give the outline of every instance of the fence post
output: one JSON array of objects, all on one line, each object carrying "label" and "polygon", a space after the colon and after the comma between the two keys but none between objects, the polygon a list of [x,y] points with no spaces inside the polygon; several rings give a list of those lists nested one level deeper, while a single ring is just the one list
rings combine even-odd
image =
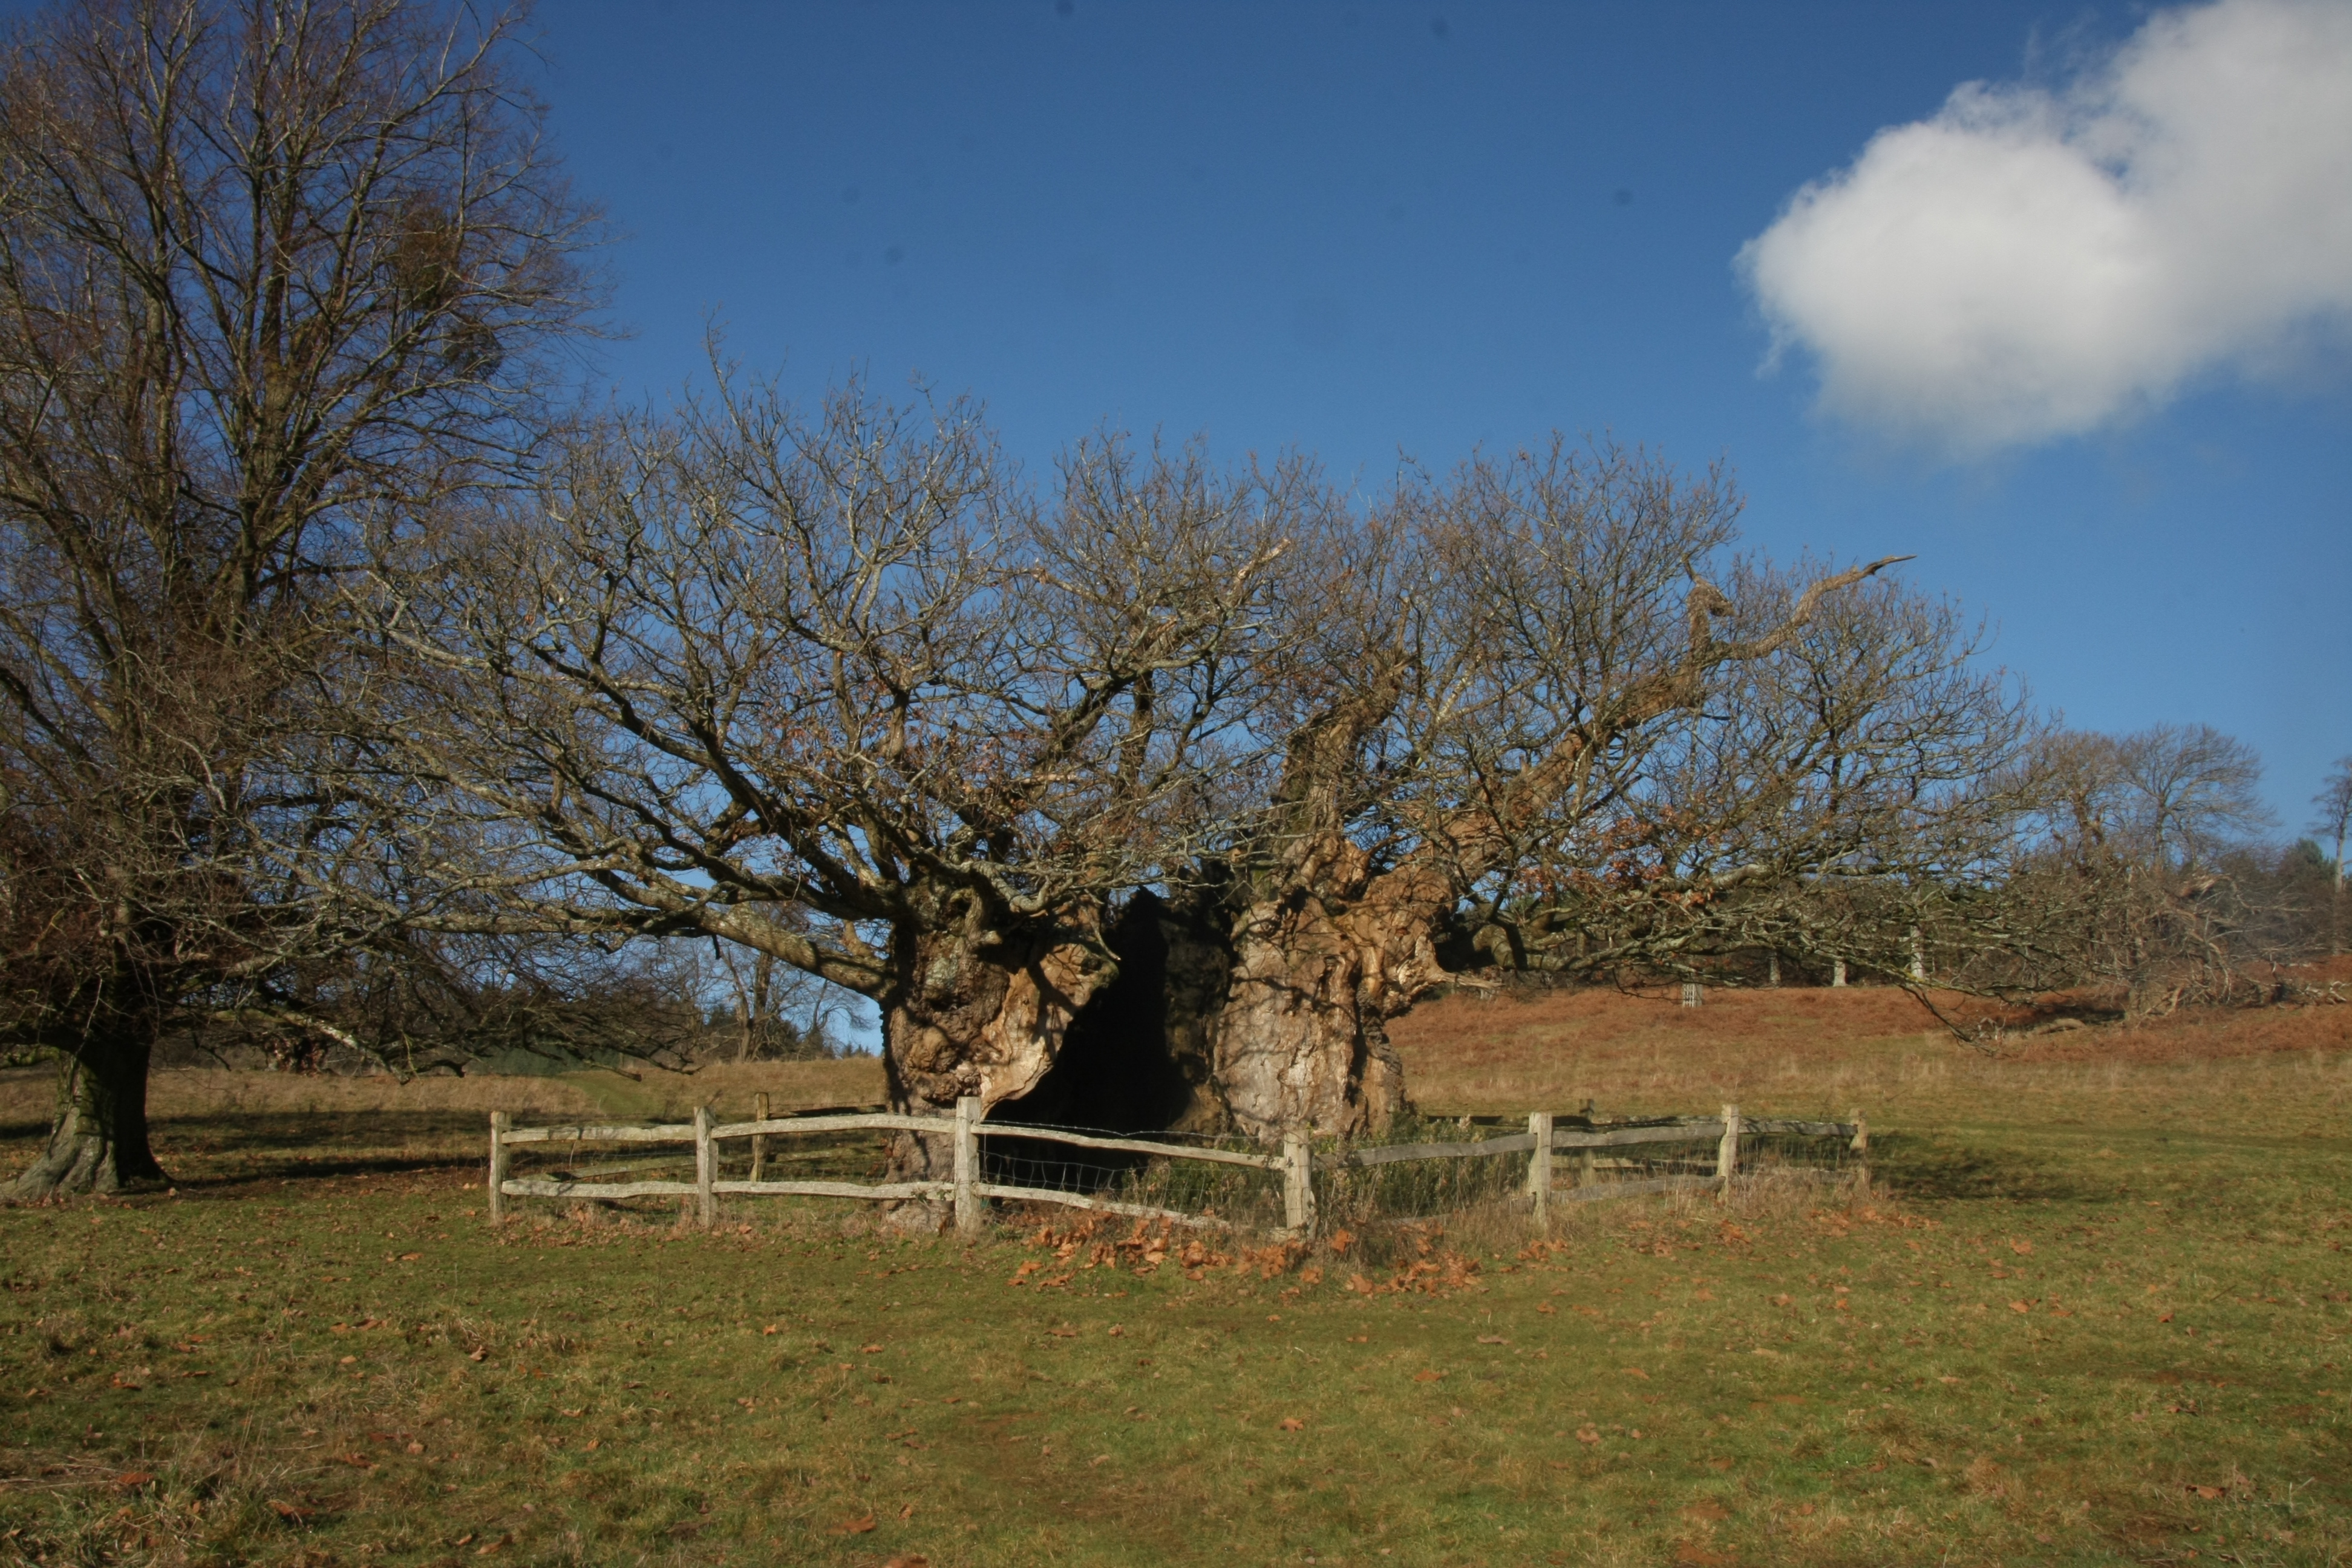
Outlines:
[{"label": "fence post", "polygon": [[[764,1134],[755,1134],[751,1139],[751,1160],[750,1180],[755,1183],[762,1179],[764,1161]],[[765,1121],[770,1119],[771,1110],[770,1095],[761,1090],[754,1097],[754,1121]]]},{"label": "fence post", "polygon": [[1286,1132],[1283,1145],[1286,1228],[1302,1237],[1312,1231],[1315,1221],[1310,1145],[1303,1131]]},{"label": "fence post", "polygon": [[1724,1128],[1718,1150],[1718,1179],[1722,1195],[1727,1199],[1738,1166],[1741,1132],[1741,1117],[1738,1104],[1726,1104],[1722,1110]]},{"label": "fence post", "polygon": [[714,1189],[716,1157],[715,1141],[711,1137],[712,1118],[709,1106],[697,1106],[693,1122],[696,1143],[696,1193],[699,1223],[705,1228],[710,1228],[716,1222],[717,1200]]},{"label": "fence post", "polygon": [[489,1163],[488,1168],[489,1215],[494,1224],[503,1220],[505,1210],[503,1185],[508,1174],[509,1153],[504,1136],[510,1125],[510,1118],[506,1111],[491,1111],[490,1116]]},{"label": "fence post", "polygon": [[1681,986],[1680,1005],[1686,1008],[1696,1008],[1703,1005],[1703,989],[1699,983],[1685,980]]},{"label": "fence post", "polygon": [[1860,1193],[1866,1196],[1870,1190],[1868,1125],[1858,1107],[1851,1112],[1855,1131],[1850,1147],[1852,1152],[1858,1156],[1858,1184]]},{"label": "fence post", "polygon": [[953,1141],[954,1218],[958,1233],[968,1237],[976,1234],[981,1227],[982,1214],[975,1184],[978,1179],[977,1126],[980,1119],[981,1100],[977,1096],[962,1096],[957,1100]]},{"label": "fence post", "polygon": [[1528,1163],[1528,1186],[1532,1196],[1535,1219],[1539,1229],[1547,1226],[1549,1197],[1552,1184],[1552,1152],[1553,1118],[1549,1112],[1537,1111],[1529,1113],[1528,1129],[1535,1144]]}]

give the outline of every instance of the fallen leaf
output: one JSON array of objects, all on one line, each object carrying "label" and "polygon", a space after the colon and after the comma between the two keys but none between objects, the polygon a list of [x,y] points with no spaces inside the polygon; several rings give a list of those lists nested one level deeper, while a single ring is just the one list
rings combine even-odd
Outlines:
[{"label": "fallen leaf", "polygon": [[1713,1552],[1696,1542],[1684,1541],[1675,1542],[1674,1562],[1687,1568],[1733,1568],[1738,1560],[1733,1555]]},{"label": "fallen leaf", "polygon": [[1446,1374],[1438,1371],[1426,1369],[1413,1374],[1412,1381],[1419,1383],[1432,1383],[1443,1380]]},{"label": "fallen leaf", "polygon": [[152,1483],[155,1478],[152,1472],[138,1471],[129,1471],[115,1477],[113,1483],[117,1488],[126,1490],[134,1490]]},{"label": "fallen leaf", "polygon": [[310,1516],[310,1511],[286,1501],[273,1499],[268,1500],[268,1506],[281,1517],[291,1522],[299,1525],[306,1521]]},{"label": "fallen leaf", "polygon": [[920,1554],[914,1554],[890,1558],[885,1564],[885,1568],[929,1568],[928,1558]]},{"label": "fallen leaf", "polygon": [[583,1417],[585,1413],[584,1408],[560,1408],[562,1415],[567,1417],[575,1419]]},{"label": "fallen leaf", "polygon": [[860,1534],[873,1531],[877,1527],[874,1514],[869,1513],[862,1517],[845,1520],[833,1527],[832,1533],[838,1535]]},{"label": "fallen leaf", "polygon": [[497,1552],[512,1542],[512,1533],[508,1533],[496,1540],[487,1542],[477,1548],[477,1555],[488,1555]]},{"label": "fallen leaf", "polygon": [[2221,1488],[2192,1484],[2187,1489],[2199,1498],[2207,1500],[2218,1500],[2225,1495],[2225,1489]]},{"label": "fallen leaf", "polygon": [[1282,1430],[1291,1432],[1302,1431],[1305,1424],[1300,1418],[1289,1417],[1282,1420],[1279,1424]]},{"label": "fallen leaf", "polygon": [[1707,1459],[1707,1465],[1719,1471],[1728,1472],[1734,1466],[1734,1460],[1727,1456]]},{"label": "fallen leaf", "polygon": [[424,1255],[420,1252],[410,1252],[400,1255],[399,1261],[414,1261],[421,1259]]},{"label": "fallen leaf", "polygon": [[2012,1300],[2009,1305],[2011,1310],[2022,1314],[2031,1312],[2032,1302],[2024,1300]]},{"label": "fallen leaf", "polygon": [[598,1449],[601,1446],[601,1438],[591,1438],[583,1446],[584,1450],[593,1451]]},{"label": "fallen leaf", "polygon": [[1622,1369],[1625,1374],[1646,1381],[1649,1381],[1649,1374],[1641,1368],[1629,1366]]},{"label": "fallen leaf", "polygon": [[773,1323],[764,1326],[761,1331],[764,1336],[772,1336],[777,1334],[780,1331],[779,1325]]},{"label": "fallen leaf", "polygon": [[1578,1440],[1588,1445],[1597,1444],[1600,1440],[1600,1434],[1596,1428],[1590,1426],[1578,1428],[1575,1435]]},{"label": "fallen leaf", "polygon": [[1491,1334],[1478,1335],[1476,1342],[1481,1344],[1495,1345],[1507,1345],[1510,1342],[1503,1336]]},{"label": "fallen leaf", "polygon": [[1708,1498],[1693,1503],[1681,1510],[1685,1516],[1692,1519],[1711,1521],[1718,1521],[1729,1517],[1729,1510],[1720,1502]]},{"label": "fallen leaf", "polygon": [[877,1343],[861,1346],[861,1353],[868,1355],[881,1353],[883,1346]]},{"label": "fallen leaf", "polygon": [[2033,1246],[2029,1240],[2012,1239],[2009,1244],[2012,1252],[2021,1255],[2030,1255],[2033,1250]]},{"label": "fallen leaf", "polygon": [[[915,1511],[915,1505],[910,1501],[902,1506],[898,1516],[902,1521],[911,1520]],[[921,1561],[919,1557],[918,1562]]]},{"label": "fallen leaf", "polygon": [[406,1446],[406,1452],[412,1455],[422,1455],[425,1450],[421,1441],[412,1439]]}]

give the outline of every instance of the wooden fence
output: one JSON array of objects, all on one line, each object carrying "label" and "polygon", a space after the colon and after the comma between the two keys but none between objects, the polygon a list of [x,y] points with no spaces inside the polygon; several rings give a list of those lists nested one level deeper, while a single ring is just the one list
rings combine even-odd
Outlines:
[{"label": "wooden fence", "polygon": [[[1715,1185],[1727,1190],[1738,1171],[1744,1141],[1771,1136],[1839,1141],[1856,1157],[1856,1179],[1868,1189],[1868,1125],[1858,1110],[1851,1122],[1744,1117],[1737,1105],[1726,1105],[1718,1117],[1682,1117],[1618,1125],[1558,1126],[1554,1113],[1538,1111],[1528,1115],[1528,1132],[1462,1142],[1368,1146],[1340,1151],[1325,1158],[1325,1168],[1367,1167],[1408,1161],[1489,1157],[1522,1152],[1528,1154],[1525,1190],[1540,1222],[1557,1196],[1577,1201],[1615,1198],[1694,1186]],[[1714,1143],[1713,1172],[1627,1181],[1601,1179],[1599,1164],[1602,1150]],[[1563,1191],[1558,1182],[1556,1153],[1571,1150],[1579,1154],[1575,1183]]]},{"label": "wooden fence", "polygon": [[[1851,1122],[1744,1117],[1735,1104],[1717,1117],[1682,1117],[1619,1124],[1558,1125],[1553,1112],[1532,1112],[1525,1132],[1455,1142],[1357,1146],[1314,1156],[1303,1133],[1286,1137],[1279,1154],[1178,1144],[1152,1140],[982,1121],[978,1098],[961,1099],[953,1117],[877,1111],[770,1117],[763,1094],[754,1121],[719,1124],[706,1107],[689,1123],[647,1126],[585,1124],[517,1128],[505,1111],[491,1113],[488,1184],[491,1218],[503,1219],[509,1196],[607,1200],[656,1195],[692,1196],[700,1224],[712,1226],[722,1196],[815,1196],[873,1200],[951,1196],[957,1228],[968,1234],[980,1228],[986,1198],[1041,1202],[1186,1224],[1230,1227],[1231,1221],[1066,1190],[984,1181],[979,1142],[985,1136],[1034,1140],[1083,1148],[1263,1169],[1281,1175],[1285,1235],[1305,1237],[1316,1226],[1314,1173],[1410,1162],[1528,1155],[1524,1189],[1540,1223],[1555,1200],[1589,1201],[1709,1184],[1728,1190],[1739,1169],[1744,1141],[1766,1137],[1835,1140],[1855,1155],[1861,1186],[1868,1189],[1868,1126],[1858,1110]],[[860,1131],[924,1133],[952,1141],[951,1179],[891,1183],[763,1179],[762,1166],[767,1138]],[[555,1142],[693,1145],[696,1179],[608,1182],[511,1176],[510,1152],[518,1145]],[[1712,1172],[1634,1180],[1601,1180],[1601,1151],[1712,1143]],[[751,1140],[751,1174],[749,1180],[719,1180],[719,1145],[729,1140]],[[1576,1181],[1563,1189],[1558,1182],[1558,1153],[1577,1153]]]},{"label": "wooden fence", "polygon": [[[1265,1169],[1282,1174],[1286,1232],[1304,1236],[1314,1228],[1309,1145],[1303,1135],[1286,1139],[1279,1155],[981,1121],[981,1100],[966,1096],[951,1118],[881,1111],[761,1119],[717,1124],[707,1109],[698,1110],[692,1123],[642,1127],[584,1124],[517,1129],[506,1112],[491,1113],[489,1189],[492,1218],[502,1218],[509,1195],[602,1200],[650,1195],[693,1196],[701,1224],[714,1225],[721,1196],[825,1196],[877,1201],[951,1195],[957,1228],[969,1234],[982,1224],[983,1200],[993,1198],[1045,1202],[1193,1225],[1222,1226],[1219,1219],[1070,1191],[983,1181],[978,1140],[986,1137],[1019,1138],[1092,1149]],[[767,1138],[854,1131],[908,1131],[952,1140],[952,1179],[884,1184],[761,1179],[761,1158]],[[695,1152],[695,1181],[592,1182],[510,1176],[509,1153],[517,1144],[613,1142],[693,1144]],[[748,1180],[718,1180],[718,1145],[734,1138],[752,1140],[753,1176]]]}]

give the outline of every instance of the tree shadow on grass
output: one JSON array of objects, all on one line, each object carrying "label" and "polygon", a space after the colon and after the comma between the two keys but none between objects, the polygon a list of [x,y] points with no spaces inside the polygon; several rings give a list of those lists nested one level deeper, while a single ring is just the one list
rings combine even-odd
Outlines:
[{"label": "tree shadow on grass", "polygon": [[298,1112],[236,1111],[158,1119],[152,1128],[160,1156],[183,1192],[234,1188],[263,1181],[413,1174],[475,1166],[488,1158],[485,1119],[469,1113],[427,1111]]},{"label": "tree shadow on grass", "polygon": [[2090,1201],[2112,1195],[2112,1182],[2095,1187],[2082,1180],[2080,1173],[2034,1157],[2015,1148],[1990,1150],[1929,1136],[1891,1133],[1873,1135],[1871,1152],[1872,1177],[1905,1197],[1933,1201]]}]

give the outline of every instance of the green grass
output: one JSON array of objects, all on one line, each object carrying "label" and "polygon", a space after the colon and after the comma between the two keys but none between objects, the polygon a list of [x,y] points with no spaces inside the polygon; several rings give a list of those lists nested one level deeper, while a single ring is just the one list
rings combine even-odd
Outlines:
[{"label": "green grass", "polygon": [[[2352,1468],[2346,1460],[2352,1195],[2340,1065],[2285,1061],[2127,1069],[2129,1093],[1970,1095],[1914,1107],[1878,1137],[1876,1207],[1769,1195],[1577,1205],[1538,1248],[1512,1219],[1471,1211],[1449,1236],[1385,1234],[1276,1272],[1126,1251],[1089,1267],[1108,1229],[1059,1256],[1009,1228],[980,1246],[861,1232],[846,1207],[737,1205],[715,1235],[676,1230],[667,1216],[530,1215],[496,1233],[480,1215],[478,1116],[190,1117],[162,1129],[179,1196],[0,1212],[0,1562],[44,1563],[816,1563],[850,1564],[1452,1563],[2338,1563],[2352,1553]],[[2173,1082],[2204,1086],[2209,1110],[2150,1114]],[[0,1161],[30,1152],[18,1127]]]}]

